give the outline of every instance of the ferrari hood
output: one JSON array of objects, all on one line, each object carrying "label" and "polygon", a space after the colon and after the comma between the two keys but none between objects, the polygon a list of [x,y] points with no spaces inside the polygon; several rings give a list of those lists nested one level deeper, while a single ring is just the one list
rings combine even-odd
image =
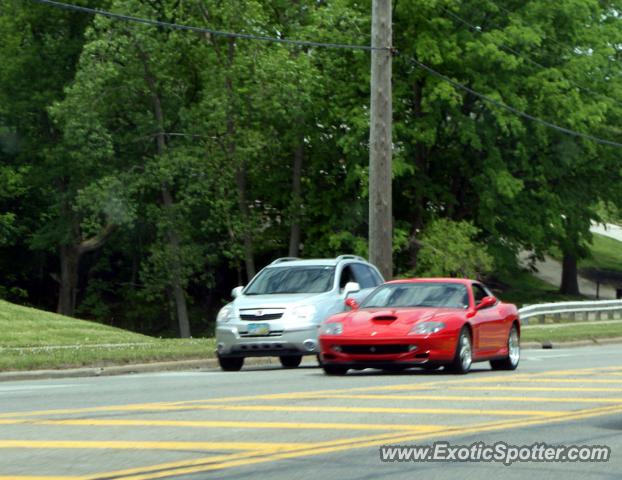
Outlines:
[{"label": "ferrari hood", "polygon": [[365,309],[353,311],[345,315],[341,319],[343,326],[345,335],[359,335],[363,336],[370,335],[372,331],[376,337],[402,335],[407,335],[415,324],[428,321],[443,321],[460,314],[461,312],[454,309],[425,308],[393,309]]}]

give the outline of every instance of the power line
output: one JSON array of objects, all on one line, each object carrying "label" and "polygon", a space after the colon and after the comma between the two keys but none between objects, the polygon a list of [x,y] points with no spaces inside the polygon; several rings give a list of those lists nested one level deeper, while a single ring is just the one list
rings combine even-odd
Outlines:
[{"label": "power line", "polygon": [[99,9],[91,8],[49,0],[30,0],[38,3],[58,8],[107,17],[128,22],[138,23],[175,30],[188,31],[199,33],[207,33],[215,36],[253,40],[293,45],[322,48],[358,50],[372,51],[377,49],[386,51],[386,47],[377,48],[365,45],[357,45],[347,44],[318,42],[247,34],[215,30],[207,28],[172,23],[138,17],[115,13]]},{"label": "power line", "polygon": [[[527,62],[543,70],[548,70],[548,67],[524,54],[504,44],[498,44],[498,47],[517,56]],[[619,101],[602,93],[595,91],[576,82],[564,76],[564,79],[568,81],[569,83],[585,93],[589,94],[610,100],[622,107],[622,101]],[[442,10],[459,22],[465,25],[477,33],[483,34],[484,30],[479,26],[472,23],[446,8],[441,7]],[[504,9],[504,11],[509,12],[508,10]]]},{"label": "power line", "polygon": [[615,142],[566,128],[527,113],[500,101],[496,100],[465,85],[454,80],[430,67],[414,58],[410,58],[411,62],[422,69],[459,89],[467,92],[489,103],[506,110],[518,116],[542,125],[546,127],[568,135],[592,141],[599,144],[622,148],[622,143]]}]

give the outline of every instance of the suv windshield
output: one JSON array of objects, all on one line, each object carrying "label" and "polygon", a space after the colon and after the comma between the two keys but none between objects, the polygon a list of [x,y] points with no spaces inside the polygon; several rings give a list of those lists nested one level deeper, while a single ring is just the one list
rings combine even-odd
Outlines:
[{"label": "suv windshield", "polygon": [[469,302],[467,289],[464,285],[455,283],[403,283],[383,285],[373,292],[368,297],[361,306],[361,308],[407,307],[427,307],[450,308],[468,308]]},{"label": "suv windshield", "polygon": [[333,287],[335,268],[330,266],[303,266],[293,267],[273,267],[264,269],[251,283],[244,292],[245,295],[284,294],[307,293],[320,293],[330,291]]}]

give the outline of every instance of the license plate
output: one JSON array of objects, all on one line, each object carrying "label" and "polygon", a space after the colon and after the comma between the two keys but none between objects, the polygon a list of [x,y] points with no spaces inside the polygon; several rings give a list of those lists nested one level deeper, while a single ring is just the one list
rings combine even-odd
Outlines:
[{"label": "license plate", "polygon": [[259,336],[268,335],[270,332],[270,328],[269,324],[265,323],[251,323],[249,324],[248,325],[248,335]]}]

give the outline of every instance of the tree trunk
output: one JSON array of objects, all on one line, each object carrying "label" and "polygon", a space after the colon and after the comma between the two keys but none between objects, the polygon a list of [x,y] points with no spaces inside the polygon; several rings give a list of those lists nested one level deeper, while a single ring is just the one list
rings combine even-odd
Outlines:
[{"label": "tree trunk", "polygon": [[[179,329],[180,338],[189,338],[191,334],[185,294],[182,284],[182,272],[181,243],[177,231],[173,228],[169,228],[167,232],[167,237],[171,251],[172,257],[170,261],[170,275],[173,297],[175,302]],[[162,198],[165,211],[170,215],[173,210],[174,202],[168,187],[165,182],[162,186]]]},{"label": "tree trunk", "polygon": [[[247,278],[248,282],[255,276],[256,270],[254,259],[254,248],[253,244],[252,231],[250,227],[250,212],[247,199],[247,177],[246,162],[242,159],[236,166],[235,178],[238,194],[238,205],[244,226],[243,239],[244,256]],[[227,153],[228,157],[231,161],[235,161],[236,145],[234,138],[236,133],[233,82],[230,75],[226,76],[226,89],[229,102],[226,121],[227,129]],[[227,57],[230,69],[233,63],[235,52],[235,39],[229,39]]]},{"label": "tree trunk", "polygon": [[[59,280],[59,298],[57,308],[57,313],[68,316],[73,316],[75,312],[78,288],[80,262],[84,254],[90,252],[97,250],[102,247],[115,228],[115,224],[108,224],[95,236],[75,244],[60,246],[60,253],[61,272]],[[76,228],[75,234],[79,237],[79,228]]]},{"label": "tree trunk", "polygon": [[573,254],[564,253],[562,265],[562,273],[560,293],[570,295],[578,295],[580,294],[578,282],[577,259]]},{"label": "tree trunk", "polygon": [[60,264],[61,269],[59,281],[60,282],[58,304],[57,309],[57,313],[67,316],[73,316],[75,312],[78,281],[79,264],[80,256],[77,248],[73,245],[64,245],[60,247]]},{"label": "tree trunk", "polygon": [[294,153],[294,158],[292,182],[292,192],[291,215],[290,220],[291,224],[290,229],[289,256],[296,258],[299,254],[301,235],[301,227],[300,223],[302,202],[301,189],[301,185],[302,167],[304,159],[304,138],[301,134],[298,144]]},{"label": "tree trunk", "polygon": [[[180,338],[189,338],[191,334],[185,292],[183,288],[181,242],[178,233],[174,227],[168,227],[166,234],[171,253],[170,264],[170,280],[176,307],[179,330]],[[142,54],[143,64],[145,72],[145,80],[151,93],[154,118],[157,126],[156,143],[158,157],[166,153],[166,146],[163,111],[155,79],[149,68],[149,61],[146,54]],[[161,186],[162,199],[165,214],[168,218],[173,215],[174,204],[173,196],[167,183],[163,182]]]}]

